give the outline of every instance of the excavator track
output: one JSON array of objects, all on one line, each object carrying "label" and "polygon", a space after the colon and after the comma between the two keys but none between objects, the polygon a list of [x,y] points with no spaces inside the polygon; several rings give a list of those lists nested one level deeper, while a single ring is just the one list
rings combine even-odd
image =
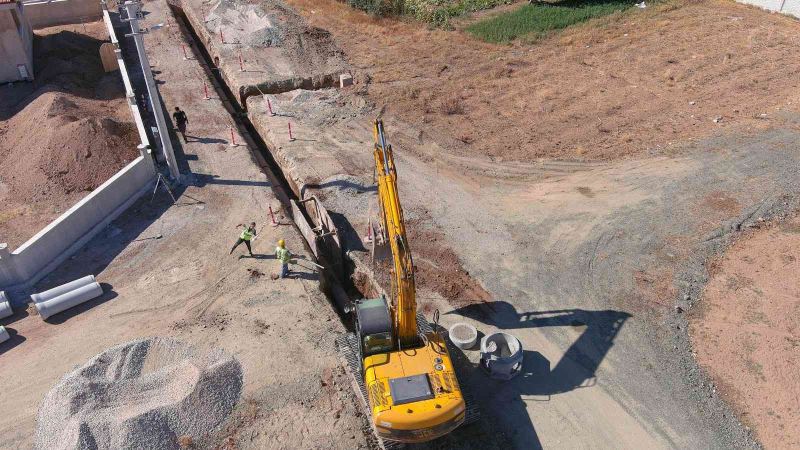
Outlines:
[{"label": "excavator track", "polygon": [[[356,391],[365,415],[373,428],[373,433],[381,450],[396,450],[408,448],[404,443],[382,439],[377,433],[371,420],[371,413],[365,384],[361,373],[358,348],[359,343],[355,333],[347,333],[337,337],[335,342],[339,355],[356,386]],[[459,383],[466,408],[465,420],[461,427],[478,421],[480,417],[480,412],[471,394],[464,390],[464,385]],[[422,314],[417,314],[417,328],[421,334],[427,334],[434,331],[432,327]],[[463,368],[455,367],[457,379],[462,377]],[[454,353],[452,346],[446,339],[450,354]]]}]

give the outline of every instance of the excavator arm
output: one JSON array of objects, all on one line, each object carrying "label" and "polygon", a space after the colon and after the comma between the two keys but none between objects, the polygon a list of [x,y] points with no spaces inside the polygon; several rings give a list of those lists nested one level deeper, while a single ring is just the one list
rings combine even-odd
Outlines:
[{"label": "excavator arm", "polygon": [[376,120],[374,124],[374,135],[375,143],[374,156],[376,168],[379,203],[385,231],[392,250],[394,269],[393,289],[396,293],[395,301],[392,306],[395,338],[400,348],[409,348],[417,345],[419,341],[417,329],[414,267],[410,249],[408,245],[402,209],[400,204],[397,181],[397,175],[391,146],[386,144],[382,120]]}]

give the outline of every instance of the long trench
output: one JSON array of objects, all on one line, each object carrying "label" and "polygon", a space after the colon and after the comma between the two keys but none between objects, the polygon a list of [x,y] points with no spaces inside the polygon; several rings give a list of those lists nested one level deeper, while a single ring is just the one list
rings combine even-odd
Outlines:
[{"label": "long trench", "polygon": [[[260,166],[268,177],[277,196],[288,216],[292,215],[292,203],[296,202],[298,208],[308,223],[313,224],[312,216],[297,194],[298,189],[284,173],[272,154],[269,148],[250,120],[245,109],[238,102],[236,96],[224,80],[218,68],[213,64],[213,59],[207,50],[180,6],[170,2],[170,6],[182,33],[193,43],[192,49],[201,60],[203,69],[213,81],[213,88],[219,96],[241,135],[247,142]],[[339,258],[346,265],[340,270],[331,270],[331,263],[323,253],[315,257],[318,263],[325,268],[320,270],[320,288],[334,307],[346,328],[352,329],[353,323],[344,309],[351,299],[361,297],[361,293],[352,281],[350,274],[353,269],[347,258]],[[312,246],[306,241],[306,250],[313,256]],[[299,227],[293,222],[292,224],[302,237]],[[293,220],[301,219],[292,217]]]}]

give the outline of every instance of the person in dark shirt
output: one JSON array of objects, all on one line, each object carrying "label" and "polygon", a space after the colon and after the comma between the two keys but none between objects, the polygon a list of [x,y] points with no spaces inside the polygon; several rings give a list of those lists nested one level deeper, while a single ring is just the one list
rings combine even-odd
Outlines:
[{"label": "person in dark shirt", "polygon": [[189,121],[187,116],[185,112],[180,109],[179,107],[175,107],[175,111],[173,114],[173,118],[177,126],[178,130],[183,138],[184,142],[187,143],[188,141],[186,135],[186,127]]}]

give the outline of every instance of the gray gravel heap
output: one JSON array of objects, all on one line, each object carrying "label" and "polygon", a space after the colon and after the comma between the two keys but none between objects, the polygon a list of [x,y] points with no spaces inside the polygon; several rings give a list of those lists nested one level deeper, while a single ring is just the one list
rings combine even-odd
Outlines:
[{"label": "gray gravel heap", "polygon": [[114,347],[94,357],[83,366],[63,377],[45,397],[38,412],[35,442],[36,449],[179,449],[178,439],[185,435],[195,441],[220,425],[236,405],[242,390],[242,370],[237,360],[220,350],[203,351],[176,340],[167,338],[151,338],[137,340]]}]

